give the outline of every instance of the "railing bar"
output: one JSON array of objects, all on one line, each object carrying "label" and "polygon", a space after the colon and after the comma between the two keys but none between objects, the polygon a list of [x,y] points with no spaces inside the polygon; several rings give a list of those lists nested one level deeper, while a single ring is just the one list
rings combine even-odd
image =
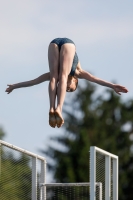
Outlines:
[{"label": "railing bar", "polygon": [[106,151],[97,147],[95,147],[95,149],[96,151],[101,153],[102,154],[107,155],[115,159],[119,159],[117,158],[119,157]]},{"label": "railing bar", "polygon": [[[44,186],[48,187],[55,186],[55,187],[62,186],[69,186],[67,187],[72,186],[90,186],[90,183],[40,183],[40,187]],[[97,186],[101,186],[102,183],[100,182],[96,182],[95,185]]]},{"label": "railing bar", "polygon": [[45,158],[36,154],[32,153],[28,151],[18,147],[8,143],[1,140],[0,139],[0,144],[1,144],[10,148],[18,151],[26,154],[30,156],[35,157],[38,159],[43,160],[46,162]]}]

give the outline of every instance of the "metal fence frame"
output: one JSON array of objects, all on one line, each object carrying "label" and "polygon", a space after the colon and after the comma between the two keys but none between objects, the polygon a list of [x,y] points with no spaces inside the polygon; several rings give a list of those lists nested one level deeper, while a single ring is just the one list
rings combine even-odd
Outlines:
[{"label": "metal fence frame", "polygon": [[[41,162],[40,180],[40,182],[41,182],[45,183],[46,177],[46,162],[45,158],[36,154],[34,154],[30,152],[18,147],[8,143],[1,140],[0,141],[0,146],[2,145],[10,148],[19,152],[23,153],[32,157],[32,200],[37,200],[37,160],[40,160]],[[42,195],[43,199],[45,199],[45,195],[46,193],[45,188],[44,186]]]},{"label": "metal fence frame", "polygon": [[111,167],[111,157],[113,160],[113,200],[118,200],[118,156],[115,155],[101,149],[97,147],[93,146],[90,147],[90,183],[53,183],[47,184],[45,183],[46,179],[46,161],[44,157],[37,155],[18,147],[8,143],[1,140],[0,141],[0,146],[3,145],[19,152],[23,153],[32,157],[32,200],[37,200],[37,160],[41,160],[40,182],[40,186],[39,184],[40,192],[40,200],[46,200],[46,187],[54,186],[90,186],[90,200],[95,200],[96,198],[96,186],[99,186],[99,199],[102,200],[102,183],[100,182],[96,183],[96,152],[98,152],[105,156],[105,198],[106,200],[110,200],[111,192],[111,179],[110,175]]},{"label": "metal fence frame", "polygon": [[[86,182],[82,183],[50,183],[48,184],[44,183],[40,183],[40,200],[46,200],[46,198],[47,197],[43,198],[43,190],[44,186],[46,190],[47,187],[60,187],[58,186],[63,187],[70,187],[74,186],[72,187],[78,186],[82,186],[82,187],[86,186],[90,186],[90,183],[88,182],[84,183]],[[98,186],[99,190],[99,200],[102,200],[102,183],[98,182],[97,183],[96,181],[95,186]]]},{"label": "metal fence frame", "polygon": [[111,194],[111,177],[110,173],[111,169],[111,157],[113,160],[113,200],[118,200],[118,156],[115,155],[101,149],[97,147],[93,146],[91,147],[90,148],[90,192],[90,200],[95,200],[96,198],[96,189],[95,185],[96,179],[96,152],[98,152],[105,156],[105,198],[106,200],[110,200]]}]

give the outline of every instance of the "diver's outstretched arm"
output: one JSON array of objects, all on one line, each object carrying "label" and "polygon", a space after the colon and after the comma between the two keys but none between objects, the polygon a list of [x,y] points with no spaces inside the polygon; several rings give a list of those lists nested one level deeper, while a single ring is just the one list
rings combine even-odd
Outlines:
[{"label": "diver's outstretched arm", "polygon": [[81,69],[77,74],[76,76],[79,78],[87,80],[93,82],[97,83],[97,84],[111,88],[118,94],[120,95],[121,93],[119,92],[126,93],[128,92],[127,88],[126,88],[123,86],[116,84],[111,83],[106,81],[94,76],[88,72],[84,70]]},{"label": "diver's outstretched arm", "polygon": [[28,87],[42,83],[42,82],[50,80],[50,72],[43,74],[37,78],[32,80],[18,83],[14,84],[8,84],[8,87],[5,92],[7,92],[9,94],[10,93],[15,89],[24,87]]}]

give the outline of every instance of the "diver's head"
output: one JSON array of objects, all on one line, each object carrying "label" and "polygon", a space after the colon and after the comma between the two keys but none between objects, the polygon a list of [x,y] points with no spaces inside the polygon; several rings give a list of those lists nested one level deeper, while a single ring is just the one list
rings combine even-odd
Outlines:
[{"label": "diver's head", "polygon": [[78,83],[78,79],[76,77],[69,75],[68,74],[67,86],[66,91],[68,92],[72,92],[76,90],[77,88]]}]

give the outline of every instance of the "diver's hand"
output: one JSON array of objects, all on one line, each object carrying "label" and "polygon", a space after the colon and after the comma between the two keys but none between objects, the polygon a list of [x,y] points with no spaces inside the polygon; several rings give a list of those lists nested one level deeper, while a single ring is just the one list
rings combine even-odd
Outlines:
[{"label": "diver's hand", "polygon": [[7,84],[8,88],[6,88],[5,93],[6,91],[8,95],[10,93],[14,90],[12,89],[15,89],[13,85],[8,84],[8,86]]},{"label": "diver's hand", "polygon": [[113,87],[114,91],[118,94],[121,95],[121,93],[127,93],[128,91],[126,87],[125,89],[125,87],[120,85],[114,84]]}]

